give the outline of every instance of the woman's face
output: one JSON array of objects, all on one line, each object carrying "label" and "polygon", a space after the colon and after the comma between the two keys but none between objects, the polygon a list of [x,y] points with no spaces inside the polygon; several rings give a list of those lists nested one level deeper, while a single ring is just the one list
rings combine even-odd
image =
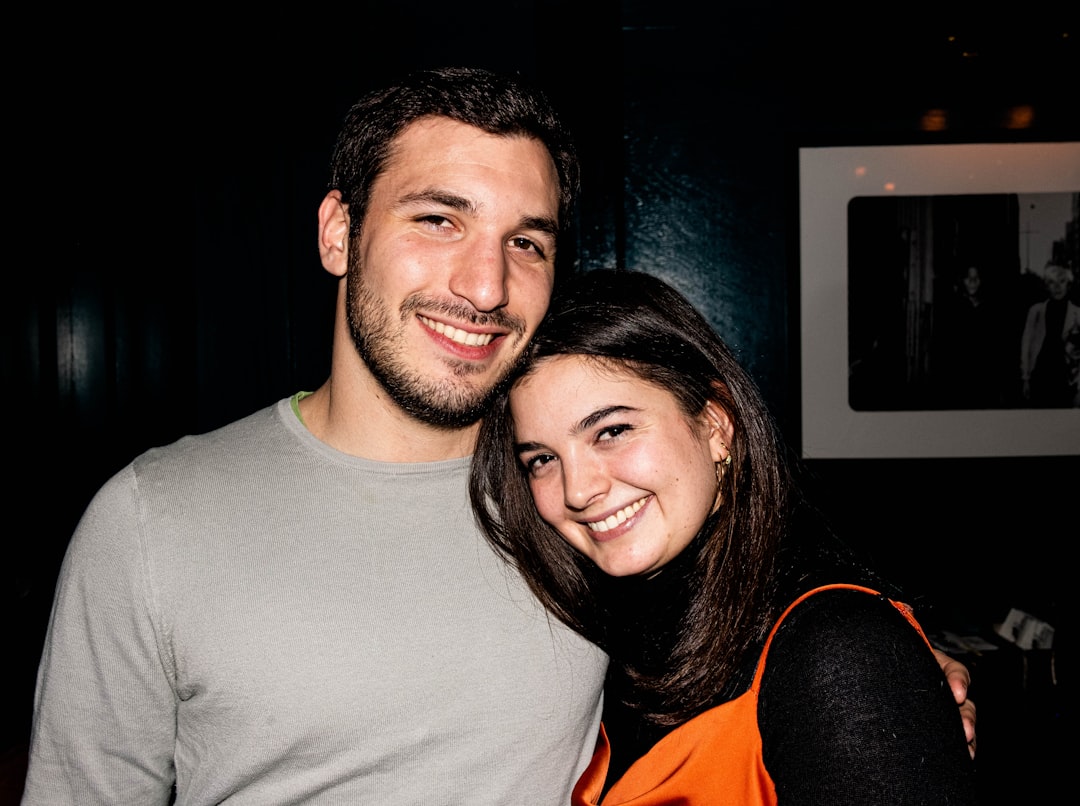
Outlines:
[{"label": "woman's face", "polygon": [[651,574],[680,553],[691,541],[718,502],[715,463],[727,456],[731,433],[730,420],[710,403],[698,417],[688,418],[673,395],[623,369],[613,368],[580,356],[559,356],[542,360],[529,375],[516,384],[509,395],[518,458],[527,469],[530,488],[539,514],[570,544],[611,576]]}]

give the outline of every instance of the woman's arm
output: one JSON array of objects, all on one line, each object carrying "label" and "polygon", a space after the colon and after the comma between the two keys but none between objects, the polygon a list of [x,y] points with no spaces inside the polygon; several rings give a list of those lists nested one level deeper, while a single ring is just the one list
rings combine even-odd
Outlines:
[{"label": "woman's arm", "polygon": [[962,804],[975,802],[974,767],[953,696],[939,662],[922,637],[885,599],[858,591],[838,590],[816,594],[793,610],[776,634],[763,675],[758,713],[765,764],[776,785],[779,803],[818,804]]}]

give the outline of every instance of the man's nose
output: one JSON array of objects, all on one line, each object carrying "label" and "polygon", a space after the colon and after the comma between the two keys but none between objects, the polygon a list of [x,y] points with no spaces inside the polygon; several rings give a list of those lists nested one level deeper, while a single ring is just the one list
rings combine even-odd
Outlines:
[{"label": "man's nose", "polygon": [[450,290],[456,296],[466,300],[479,312],[491,312],[508,304],[508,287],[509,263],[503,242],[479,241],[459,256],[459,263],[455,267],[450,284]]}]

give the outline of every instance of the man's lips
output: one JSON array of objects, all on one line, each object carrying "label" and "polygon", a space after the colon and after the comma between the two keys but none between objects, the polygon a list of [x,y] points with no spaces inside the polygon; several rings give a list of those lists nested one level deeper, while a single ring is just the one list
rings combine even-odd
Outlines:
[{"label": "man's lips", "polygon": [[479,333],[465,330],[434,320],[422,315],[417,315],[421,322],[429,329],[458,344],[469,347],[485,347],[499,334],[493,333]]}]

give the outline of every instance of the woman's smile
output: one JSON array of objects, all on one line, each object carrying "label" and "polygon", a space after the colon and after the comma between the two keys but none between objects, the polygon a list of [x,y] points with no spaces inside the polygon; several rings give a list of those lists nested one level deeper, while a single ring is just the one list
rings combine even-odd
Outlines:
[{"label": "woman's smile", "polygon": [[650,497],[646,496],[621,509],[601,520],[591,521],[586,521],[585,525],[596,534],[593,539],[602,540],[609,540],[621,535],[633,527],[637,520],[637,514],[648,504]]}]

